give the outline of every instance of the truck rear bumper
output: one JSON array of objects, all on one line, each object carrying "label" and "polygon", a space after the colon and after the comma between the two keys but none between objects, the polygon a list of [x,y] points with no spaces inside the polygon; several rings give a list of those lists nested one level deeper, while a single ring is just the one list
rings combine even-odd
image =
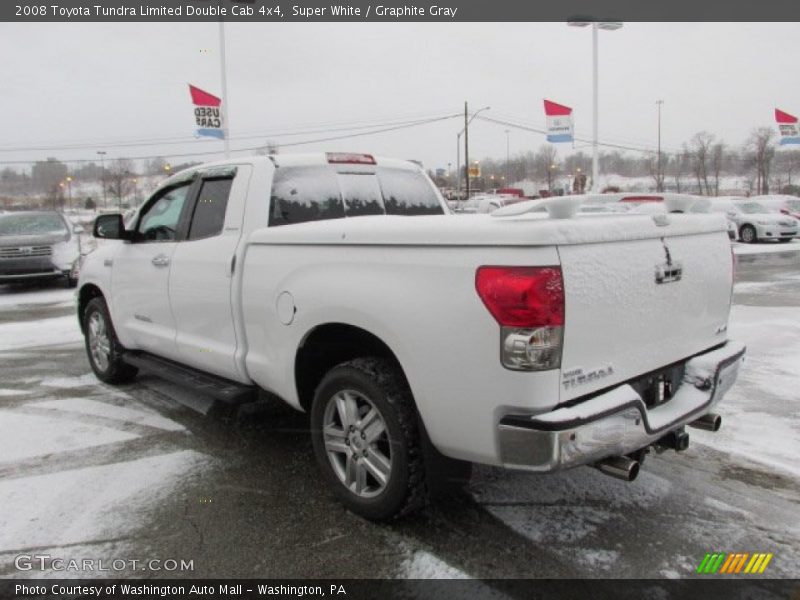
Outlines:
[{"label": "truck rear bumper", "polygon": [[628,454],[652,444],[670,432],[703,416],[719,401],[735,381],[745,353],[745,347],[741,343],[730,341],[723,346],[692,358],[686,362],[684,379],[669,401],[649,409],[640,395],[630,385],[625,384],[576,405],[533,416],[527,415],[506,415],[499,422],[497,435],[501,459],[504,466],[542,472],[554,471],[597,462],[603,458]]}]

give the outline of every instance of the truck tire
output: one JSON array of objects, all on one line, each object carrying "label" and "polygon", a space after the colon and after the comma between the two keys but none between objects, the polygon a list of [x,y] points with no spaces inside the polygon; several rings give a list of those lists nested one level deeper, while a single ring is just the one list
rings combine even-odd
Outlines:
[{"label": "truck tire", "polygon": [[386,520],[407,514],[423,506],[427,499],[424,465],[416,412],[410,390],[400,369],[389,361],[377,358],[360,358],[337,365],[325,375],[315,392],[311,413],[311,431],[315,455],[335,494],[348,509],[370,520]]},{"label": "truck tire", "polygon": [[90,365],[94,373],[101,381],[111,384],[120,384],[130,381],[137,374],[138,369],[123,362],[121,357],[124,349],[117,339],[105,300],[101,297],[96,297],[89,302],[83,316],[83,324],[86,350]]},{"label": "truck tire", "polygon": [[758,241],[756,232],[755,228],[751,225],[746,224],[741,227],[740,232],[740,240],[745,243],[755,243]]}]

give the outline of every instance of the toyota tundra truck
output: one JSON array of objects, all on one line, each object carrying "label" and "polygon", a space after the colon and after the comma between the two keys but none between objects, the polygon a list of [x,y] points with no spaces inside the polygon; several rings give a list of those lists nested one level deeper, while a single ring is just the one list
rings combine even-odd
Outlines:
[{"label": "toyota tundra truck", "polygon": [[234,408],[266,392],[309,414],[314,454],[333,491],[350,510],[373,520],[392,518],[424,505],[431,483],[429,465],[479,463],[546,473],[588,464],[622,479],[633,480],[646,453],[688,447],[687,425],[716,431],[722,419],[712,410],[735,381],[746,348],[727,336],[733,274],[732,256],[723,216],[707,214],[575,214],[581,198],[557,198],[514,204],[490,215],[454,216],[424,171],[411,162],[353,153],[240,158],[192,168],[169,178],[143,206],[127,229],[120,215],[98,216],[93,235],[109,240],[87,256],[80,272],[77,308],[91,368],[100,380],[115,385],[131,380],[141,368],[182,383]]}]

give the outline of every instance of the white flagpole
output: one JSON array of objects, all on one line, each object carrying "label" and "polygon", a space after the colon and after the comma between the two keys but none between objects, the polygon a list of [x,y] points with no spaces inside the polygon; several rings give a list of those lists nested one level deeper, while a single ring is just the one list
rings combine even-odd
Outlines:
[{"label": "white flagpole", "polygon": [[223,125],[224,147],[225,157],[230,159],[229,129],[228,110],[228,102],[227,79],[226,68],[225,45],[225,38],[224,21],[220,19],[219,24],[220,52],[220,64],[222,92],[222,109]]}]

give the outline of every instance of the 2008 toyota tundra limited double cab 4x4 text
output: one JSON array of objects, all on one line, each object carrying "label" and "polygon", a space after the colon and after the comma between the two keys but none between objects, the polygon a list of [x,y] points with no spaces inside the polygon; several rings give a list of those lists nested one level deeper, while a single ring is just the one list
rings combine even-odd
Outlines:
[{"label": "2008 toyota tundra limited double cab 4x4 text", "polygon": [[196,167],[171,177],[143,206],[128,230],[119,215],[98,216],[94,235],[111,240],[87,256],[79,277],[78,310],[91,366],[101,381],[122,384],[144,368],[197,388],[225,403],[239,403],[265,391],[308,413],[316,458],[338,496],[352,510],[371,519],[386,519],[421,506],[429,488],[428,465],[479,463],[546,472],[587,464],[631,481],[648,450],[686,449],[686,424],[716,431],[721,419],[711,411],[735,380],[745,348],[726,338],[732,287],[732,256],[724,219],[717,214],[575,215],[579,196],[520,203],[487,215],[453,216],[429,179],[414,163],[360,154],[331,154],[255,157]]}]

